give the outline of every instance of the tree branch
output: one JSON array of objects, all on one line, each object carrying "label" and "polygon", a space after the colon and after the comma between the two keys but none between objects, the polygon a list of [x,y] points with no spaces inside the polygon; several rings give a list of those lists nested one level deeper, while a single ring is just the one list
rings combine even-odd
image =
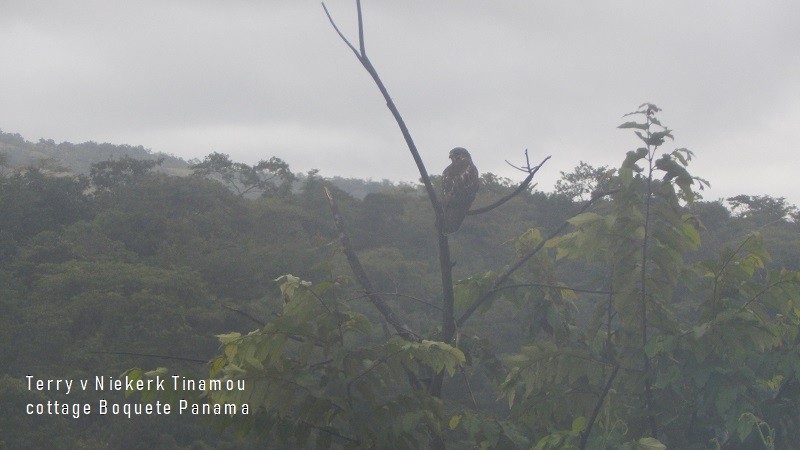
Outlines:
[{"label": "tree branch", "polygon": [[[442,287],[442,340],[450,344],[456,331],[454,312],[454,296],[452,278],[452,264],[450,259],[448,239],[443,230],[443,208],[434,188],[427,170],[408,129],[400,113],[374,67],[365,52],[365,43],[363,25],[363,19],[360,0],[357,0],[359,45],[360,51],[355,49],[339,30],[323,2],[323,7],[329,20],[339,36],[348,46],[362,65],[370,75],[383,96],[387,106],[399,127],[409,150],[416,164],[436,218]],[[379,296],[374,294],[371,285],[361,285],[370,294],[369,298],[381,311],[384,316],[401,334],[410,339],[420,339],[417,335],[411,332],[404,324],[397,322],[393,315],[389,318],[391,312]],[[443,372],[435,376],[430,388],[431,394],[437,397],[441,397]],[[351,266],[355,271],[357,266],[363,274],[363,268],[351,261]]]},{"label": "tree branch", "polygon": [[387,106],[395,119],[398,125],[415,162],[437,218],[441,218],[442,214],[442,208],[425,166],[407,127],[403,119],[374,67],[365,52],[365,46],[362,11],[361,9],[360,0],[357,1],[359,44],[361,51],[357,50],[347,39],[338,28],[324,3],[322,5],[329,20],[334,29],[343,41],[353,52],[358,60],[370,75],[383,96]]},{"label": "tree branch", "polygon": [[236,313],[245,317],[246,318],[262,327],[263,327],[267,324],[263,321],[258,319],[246,312],[225,304],[221,304],[222,307],[228,310]]},{"label": "tree branch", "polygon": [[523,287],[541,287],[565,290],[584,293],[610,295],[614,293],[610,291],[595,290],[579,288],[575,288],[567,286],[563,286],[550,284],[540,283],[523,283],[519,284],[515,284],[502,286],[493,289],[494,293],[502,290]]},{"label": "tree branch", "polygon": [[333,217],[335,227],[339,233],[339,239],[346,257],[357,281],[364,291],[367,297],[389,324],[393,326],[400,336],[411,341],[421,341],[421,337],[410,329],[401,319],[397,317],[382,297],[377,293],[363,268],[357,255],[352,249],[349,238],[344,227],[344,224],[334,197],[330,189],[326,186],[324,188]]},{"label": "tree branch", "polygon": [[[515,272],[525,263],[542,249],[547,242],[555,237],[559,234],[569,225],[569,220],[563,222],[560,226],[538,244],[519,259],[503,273],[499,276],[490,289],[474,304],[464,312],[456,322],[457,327],[461,327],[478,308],[492,297],[498,290],[511,276]],[[597,201],[601,198],[614,193],[617,190],[607,191],[608,192],[599,193],[586,202],[583,207],[579,210],[578,214],[583,213]]]},{"label": "tree branch", "polygon": [[[468,215],[475,215],[487,212],[500,206],[519,194],[528,187],[533,178],[538,171],[552,156],[547,156],[540,164],[534,167],[529,167],[524,171],[528,172],[528,175],[513,192],[512,192],[491,204],[477,209],[471,210],[466,213]],[[526,151],[526,160],[527,158],[527,149]]]},{"label": "tree branch", "polygon": [[608,379],[606,384],[597,401],[585,429],[580,434],[580,438],[579,449],[585,449],[589,436],[606,397],[611,388],[620,368],[620,364],[615,364],[614,368]]}]

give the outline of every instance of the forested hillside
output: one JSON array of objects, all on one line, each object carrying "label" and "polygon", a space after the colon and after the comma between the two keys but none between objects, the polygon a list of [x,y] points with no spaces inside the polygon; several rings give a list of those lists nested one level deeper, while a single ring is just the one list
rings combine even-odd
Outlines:
[{"label": "forested hillside", "polygon": [[[683,154],[648,167],[668,174],[648,179],[647,154],[620,152],[620,169],[595,168],[582,163],[551,192],[525,189],[501,207],[479,216],[468,216],[461,229],[450,236],[457,314],[466,313],[453,343],[440,343],[441,290],[434,218],[422,187],[381,182],[381,190],[352,196],[311,172],[299,178],[277,157],[254,167],[230,161],[224,154],[194,162],[181,177],[159,171],[155,155],[104,154],[102,145],[63,147],[40,141],[42,156],[91,151],[98,160],[77,175],[54,174],[44,168],[4,168],[0,177],[0,358],[4,362],[0,379],[0,448],[253,448],[315,445],[341,447],[425,447],[443,435],[452,448],[558,448],[576,446],[658,445],[659,440],[678,448],[753,448],[797,439],[800,312],[800,221],[795,207],[778,198],[741,195],[725,203],[694,198],[684,173],[666,163],[683,161]],[[230,393],[194,398],[198,402],[248,401],[254,410],[248,418],[166,416],[26,415],[26,405],[50,401],[94,402],[93,392],[54,393],[31,390],[25,379],[117,377],[134,367],[162,372],[127,372],[143,378],[166,371],[195,378],[266,380],[244,400]],[[356,252],[376,292],[419,338],[400,340],[354,277],[345,251]],[[652,216],[651,279],[648,317],[626,292],[644,295],[632,277],[642,265],[641,240],[646,229],[637,220]],[[513,193],[518,182],[484,173],[475,209]],[[423,387],[444,370],[444,400],[426,395]],[[334,224],[327,186],[351,242],[346,246]],[[525,268],[499,289],[497,278],[519,260]],[[14,159],[15,135],[2,134],[6,165]],[[189,393],[171,392],[157,397],[169,402]],[[106,397],[122,402],[134,400],[119,392]]]}]

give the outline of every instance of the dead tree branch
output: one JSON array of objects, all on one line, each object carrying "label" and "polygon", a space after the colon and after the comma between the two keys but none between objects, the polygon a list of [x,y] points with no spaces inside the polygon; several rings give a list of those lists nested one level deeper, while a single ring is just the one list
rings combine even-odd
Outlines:
[{"label": "dead tree branch", "polygon": [[[512,192],[491,204],[480,208],[468,211],[466,215],[475,215],[487,212],[500,206],[519,194],[527,188],[535,175],[542,166],[549,160],[551,156],[547,156],[540,164],[534,167],[527,166],[527,169],[521,169],[528,173],[528,175],[513,192]],[[527,149],[525,153],[527,158]]]},{"label": "dead tree branch", "polygon": [[421,337],[410,329],[400,318],[396,316],[384,299],[376,292],[357,255],[353,250],[335,199],[329,188],[325,186],[325,191],[333,217],[335,226],[339,234],[339,239],[345,255],[357,281],[364,291],[367,297],[385,319],[397,332],[402,338],[412,341],[421,341]]},{"label": "dead tree branch", "polygon": [[[452,270],[453,264],[450,257],[448,237],[443,230],[443,209],[418,150],[404,121],[375,68],[366,54],[362,11],[360,0],[356,0],[358,20],[358,49],[349,41],[339,29],[324,3],[322,5],[327,17],[337,34],[350,49],[374,81],[399,127],[417,167],[436,218],[442,290],[442,307],[441,340],[449,344],[455,344],[454,340],[457,327],[455,318]],[[409,337],[419,338],[392,315],[392,320],[388,319],[391,311],[369,285],[362,284],[363,288],[370,293],[370,298],[386,318],[402,334]],[[431,394],[440,398],[443,378],[443,371],[434,376],[430,389]],[[521,192],[529,183],[538,167],[534,170],[528,162],[529,176],[517,193]],[[363,272],[360,264],[350,263],[353,270]],[[494,209],[512,197],[509,197],[486,210]],[[351,260],[350,254],[347,260]]]},{"label": "dead tree branch", "polygon": [[383,96],[387,106],[395,119],[400,129],[419,171],[420,175],[437,218],[442,217],[442,211],[441,204],[434,189],[427,170],[408,129],[400,113],[374,67],[366,54],[365,46],[363,20],[360,0],[357,0],[358,27],[359,43],[359,51],[354,47],[339,29],[329,12],[324,2],[322,4],[324,10],[332,26],[342,40],[353,52],[356,57],[365,69],[370,75]]}]

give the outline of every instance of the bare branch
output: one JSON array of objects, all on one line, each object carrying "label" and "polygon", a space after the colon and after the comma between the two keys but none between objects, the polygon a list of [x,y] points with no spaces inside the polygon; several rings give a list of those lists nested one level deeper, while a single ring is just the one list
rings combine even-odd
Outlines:
[{"label": "bare branch", "polygon": [[[348,46],[352,50],[356,57],[372,78],[385,100],[387,106],[397,123],[416,164],[427,193],[437,218],[441,218],[442,212],[441,205],[432,184],[430,177],[407,127],[403,119],[374,67],[365,52],[365,40],[363,34],[363,20],[360,2],[361,1],[357,0],[357,6],[359,21],[359,36],[361,52],[358,51],[343,35],[336,25],[323,2],[322,5],[334,29],[340,37]],[[437,223],[442,222],[437,219]]]},{"label": "bare branch", "polygon": [[337,438],[356,445],[360,445],[360,441],[346,436],[339,433],[335,431],[329,427],[324,427],[313,424],[307,421],[302,421],[303,424],[309,427],[325,433]]},{"label": "bare branch", "polygon": [[339,29],[332,18],[324,2],[322,2],[323,8],[330,22],[334,29],[343,41],[353,52],[358,59],[361,60],[361,56],[358,51],[348,40]]},{"label": "bare branch", "polygon": [[492,291],[497,292],[503,290],[516,288],[523,287],[541,287],[565,290],[584,293],[592,294],[596,294],[609,295],[614,293],[610,291],[596,290],[577,288],[572,287],[541,283],[524,283],[520,284],[514,284],[501,286],[496,288],[492,289]]},{"label": "bare branch", "polygon": [[221,304],[222,307],[228,310],[236,313],[241,315],[264,328],[266,324],[265,322],[254,317],[248,313],[244,311],[238,309],[225,304]]},{"label": "bare branch", "polygon": [[[526,189],[539,169],[552,157],[548,155],[540,164],[530,169],[530,167],[526,170],[529,174],[514,191],[498,200],[490,205],[473,210],[468,211],[466,215],[475,215],[485,213],[502,205]],[[526,160],[527,158],[527,150],[526,152]]]},{"label": "bare branch", "polygon": [[469,381],[469,378],[467,374],[465,369],[459,364],[459,371],[462,373],[466,387],[468,391],[473,405],[475,409],[478,409],[478,405]]},{"label": "bare branch", "polygon": [[361,3],[360,0],[356,0],[358,21],[359,39],[360,52],[362,57],[366,58],[365,44],[364,37],[364,32]]},{"label": "bare branch", "polygon": [[344,224],[334,197],[330,190],[326,185],[325,191],[334,221],[334,225],[339,233],[339,239],[346,257],[356,279],[371,302],[388,322],[393,326],[399,335],[405,339],[412,341],[421,341],[421,337],[410,329],[403,321],[396,316],[386,302],[374,289],[371,282],[363,268],[357,255],[352,249],[349,238],[344,227]]},{"label": "bare branch", "polygon": [[526,163],[525,167],[518,167],[506,160],[505,161],[508,165],[517,170],[528,173],[531,171],[530,161],[529,159],[528,150],[526,149],[524,153],[526,161]]}]

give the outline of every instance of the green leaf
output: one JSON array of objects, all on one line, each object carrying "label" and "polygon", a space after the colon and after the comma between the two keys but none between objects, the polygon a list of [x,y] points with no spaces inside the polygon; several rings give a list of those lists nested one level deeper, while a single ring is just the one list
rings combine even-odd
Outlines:
[{"label": "green leaf", "polygon": [[241,334],[237,332],[232,332],[232,333],[216,335],[216,336],[220,341],[223,344],[227,344],[232,342],[240,338]]},{"label": "green leaf", "polygon": [[449,422],[449,426],[451,430],[455,430],[458,426],[461,420],[462,415],[455,415],[453,416],[452,416]]},{"label": "green leaf", "polygon": [[637,443],[637,448],[643,450],[665,450],[667,447],[657,439],[652,437],[647,437],[639,439]]},{"label": "green leaf", "polygon": [[592,212],[586,212],[577,215],[567,220],[569,223],[576,227],[580,227],[580,226],[585,224],[594,222],[598,220],[602,220],[604,217]]},{"label": "green leaf", "polygon": [[620,171],[625,168],[633,169],[638,171],[642,170],[635,166],[638,161],[644,158],[648,155],[648,150],[643,147],[636,150],[627,152],[626,157],[621,166]]},{"label": "green leaf", "polygon": [[737,436],[742,443],[751,433],[753,429],[754,423],[752,415],[744,414],[739,417],[736,429]]},{"label": "green leaf", "polygon": [[633,179],[633,170],[629,167],[623,167],[618,170],[621,184],[625,187],[629,187]]},{"label": "green leaf", "polygon": [[576,433],[580,433],[582,431],[586,428],[587,423],[586,419],[582,416],[579,416],[574,419],[572,423],[571,430]]},{"label": "green leaf", "polygon": [[629,121],[631,122],[625,122],[617,127],[621,129],[634,128],[645,130],[647,130],[649,126],[647,123],[640,123],[633,121]]}]

